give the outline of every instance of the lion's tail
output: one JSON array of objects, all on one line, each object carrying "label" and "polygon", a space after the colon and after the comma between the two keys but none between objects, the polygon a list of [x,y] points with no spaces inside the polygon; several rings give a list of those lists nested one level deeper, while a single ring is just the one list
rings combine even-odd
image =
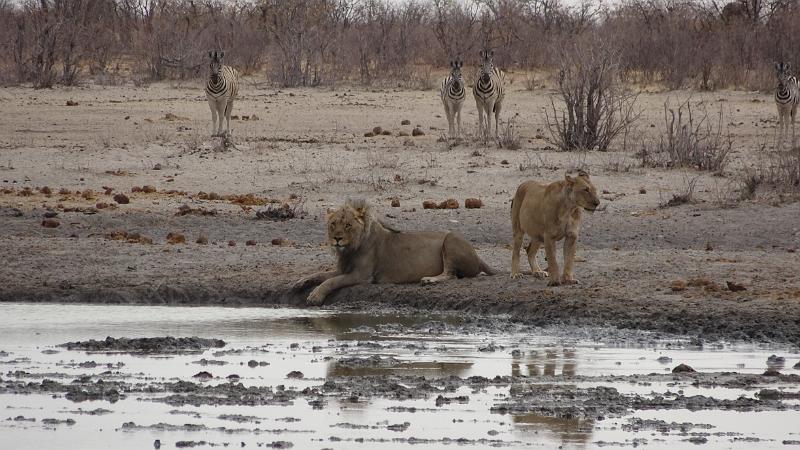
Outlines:
[{"label": "lion's tail", "polygon": [[488,275],[495,275],[497,272],[489,266],[482,260],[480,260],[480,270]]}]

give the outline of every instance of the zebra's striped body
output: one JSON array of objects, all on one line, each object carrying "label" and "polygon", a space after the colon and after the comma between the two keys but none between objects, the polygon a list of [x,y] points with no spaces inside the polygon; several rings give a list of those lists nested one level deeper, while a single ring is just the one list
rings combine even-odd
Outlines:
[{"label": "zebra's striped body", "polygon": [[493,50],[486,50],[479,52],[482,59],[482,64],[478,72],[473,88],[473,93],[478,111],[479,121],[479,131],[482,136],[484,132],[484,113],[486,117],[485,132],[487,136],[491,133],[491,114],[493,113],[495,117],[495,136],[498,137],[498,128],[499,118],[505,93],[505,75],[503,71],[493,66]]},{"label": "zebra's striped body", "polygon": [[778,85],[776,89],[775,98],[779,119],[779,125],[778,150],[782,147],[783,140],[788,130],[789,122],[791,119],[792,131],[792,149],[794,149],[796,143],[795,124],[798,106],[800,103],[800,84],[795,76],[791,75],[790,71],[791,67],[789,63],[777,62],[775,64],[778,81]]},{"label": "zebra's striped body", "polygon": [[[448,122],[449,128],[449,133],[451,137],[460,136],[461,132],[461,109],[466,96],[466,92],[464,80],[461,72],[461,68],[464,63],[460,60],[451,61],[451,73],[445,77],[441,85],[440,94]],[[457,135],[455,124],[457,120]]]},{"label": "zebra's striped body", "polygon": [[[210,75],[207,81],[205,88],[206,97],[210,106],[212,117],[212,129],[217,129],[213,136],[223,136],[230,133],[230,119],[234,100],[238,93],[238,72],[234,69],[228,66],[222,65],[223,52],[212,51],[208,53],[211,60],[210,67]],[[223,118],[226,118],[226,128],[223,133]]]}]

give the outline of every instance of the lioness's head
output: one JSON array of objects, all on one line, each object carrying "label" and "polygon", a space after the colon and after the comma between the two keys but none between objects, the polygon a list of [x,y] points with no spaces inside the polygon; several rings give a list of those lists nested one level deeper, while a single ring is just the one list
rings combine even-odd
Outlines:
[{"label": "lioness's head", "polygon": [[580,171],[577,177],[572,177],[568,174],[564,175],[569,191],[569,196],[577,205],[585,210],[592,212],[596,210],[600,203],[596,189],[590,180],[587,172]]},{"label": "lioness's head", "polygon": [[371,211],[368,205],[365,201],[361,200],[352,201],[348,200],[344,206],[330,213],[327,220],[327,236],[328,242],[332,249],[337,253],[341,253],[356,249],[359,247],[363,239],[369,233],[372,220]]}]

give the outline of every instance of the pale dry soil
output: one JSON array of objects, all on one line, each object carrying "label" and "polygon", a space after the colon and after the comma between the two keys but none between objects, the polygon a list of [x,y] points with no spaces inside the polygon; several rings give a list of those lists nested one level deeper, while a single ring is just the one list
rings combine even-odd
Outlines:
[{"label": "pale dry soil", "polygon": [[[510,150],[473,138],[478,121],[471,98],[464,105],[465,140],[454,146],[440,140],[447,126],[437,92],[354,88],[278,90],[247,79],[232,114],[252,119],[232,121],[234,148],[224,149],[210,134],[210,114],[199,83],[156,84],[146,88],[97,86],[39,91],[23,88],[0,89],[0,103],[6,113],[0,125],[0,206],[0,300],[171,304],[304,305],[305,293],[290,293],[287,286],[304,274],[332,266],[333,259],[324,246],[325,211],[354,196],[370,200],[383,220],[401,229],[452,229],[464,233],[500,275],[424,286],[360,286],[341,290],[326,301],[335,307],[453,310],[479,314],[507,313],[528,324],[570,323],[660,330],[711,339],[746,339],[800,343],[800,259],[800,202],[775,198],[733,203],[743,169],[758,163],[774,141],[775,113],[770,95],[750,92],[644,92],[638,100],[644,114],[628,141],[654,136],[663,125],[663,104],[690,97],[694,107],[723,112],[734,141],[733,161],[721,176],[692,171],[640,168],[631,148],[620,140],[610,152],[584,155],[555,152],[545,141],[544,110],[552,90],[525,91],[519,82],[513,84],[503,111],[521,135],[522,150]],[[587,167],[603,198],[603,211],[585,216],[575,273],[580,285],[552,288],[536,278],[510,279],[510,200],[519,182],[532,178],[554,182],[576,167]],[[254,193],[258,198],[300,202],[303,216],[282,222],[255,218],[266,205],[238,205],[229,200],[203,200],[198,192],[225,195]],[[671,208],[658,208],[696,177],[695,202]],[[114,230],[137,232],[153,240],[151,245],[104,238]],[[456,198],[462,206],[456,210],[422,210],[423,200],[441,201]],[[216,215],[176,214],[182,205],[212,212]],[[43,214],[55,211],[58,228],[42,227]],[[169,232],[184,233],[187,244],[166,244]],[[482,209],[463,209],[465,198],[481,198]],[[391,132],[390,136],[364,137],[376,125]],[[155,186],[155,193],[131,193],[133,186]],[[131,203],[117,205],[111,196],[123,192]],[[419,125],[425,136],[398,136]],[[194,243],[201,234],[208,235],[208,245]],[[93,189],[89,200],[74,193]],[[35,190],[45,185],[53,191],[48,195]],[[401,207],[390,207],[392,198],[399,199]],[[728,281],[744,288],[732,292]],[[672,290],[675,281],[689,285]],[[20,195],[29,186],[32,195]]]}]

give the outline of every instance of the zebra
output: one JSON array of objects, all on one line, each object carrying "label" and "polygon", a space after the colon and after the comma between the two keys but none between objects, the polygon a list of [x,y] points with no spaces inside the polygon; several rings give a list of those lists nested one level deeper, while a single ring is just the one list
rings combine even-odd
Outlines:
[{"label": "zebra", "polygon": [[[448,122],[450,136],[460,136],[461,132],[461,109],[466,96],[465,83],[461,71],[463,64],[463,60],[457,59],[450,62],[451,68],[450,74],[443,79],[440,91],[440,95]],[[454,134],[455,130],[454,120],[457,120],[457,130],[458,134]]]},{"label": "zebra", "polygon": [[[212,118],[212,131],[216,128],[216,132],[211,136],[225,136],[230,134],[230,119],[234,100],[238,93],[238,72],[231,67],[223,64],[224,51],[209,51],[210,65],[210,75],[205,87],[206,97],[210,106]],[[223,117],[227,122],[227,126],[224,134],[222,129],[223,123]]]},{"label": "zebra", "polygon": [[479,125],[479,131],[483,136],[484,130],[484,124],[483,117],[485,112],[486,118],[486,135],[491,134],[491,113],[495,114],[495,136],[498,137],[498,123],[505,92],[505,74],[501,69],[494,67],[493,62],[494,50],[481,50],[480,55],[482,62],[473,88],[473,92],[478,111]]},{"label": "zebra", "polygon": [[776,62],[775,66],[778,83],[775,94],[775,100],[778,112],[779,126],[778,149],[782,149],[783,140],[785,135],[788,131],[789,121],[791,118],[792,132],[792,148],[793,150],[796,142],[795,135],[795,122],[797,110],[800,103],[800,85],[796,77],[792,75],[790,71],[791,67],[789,63],[781,62]]}]

